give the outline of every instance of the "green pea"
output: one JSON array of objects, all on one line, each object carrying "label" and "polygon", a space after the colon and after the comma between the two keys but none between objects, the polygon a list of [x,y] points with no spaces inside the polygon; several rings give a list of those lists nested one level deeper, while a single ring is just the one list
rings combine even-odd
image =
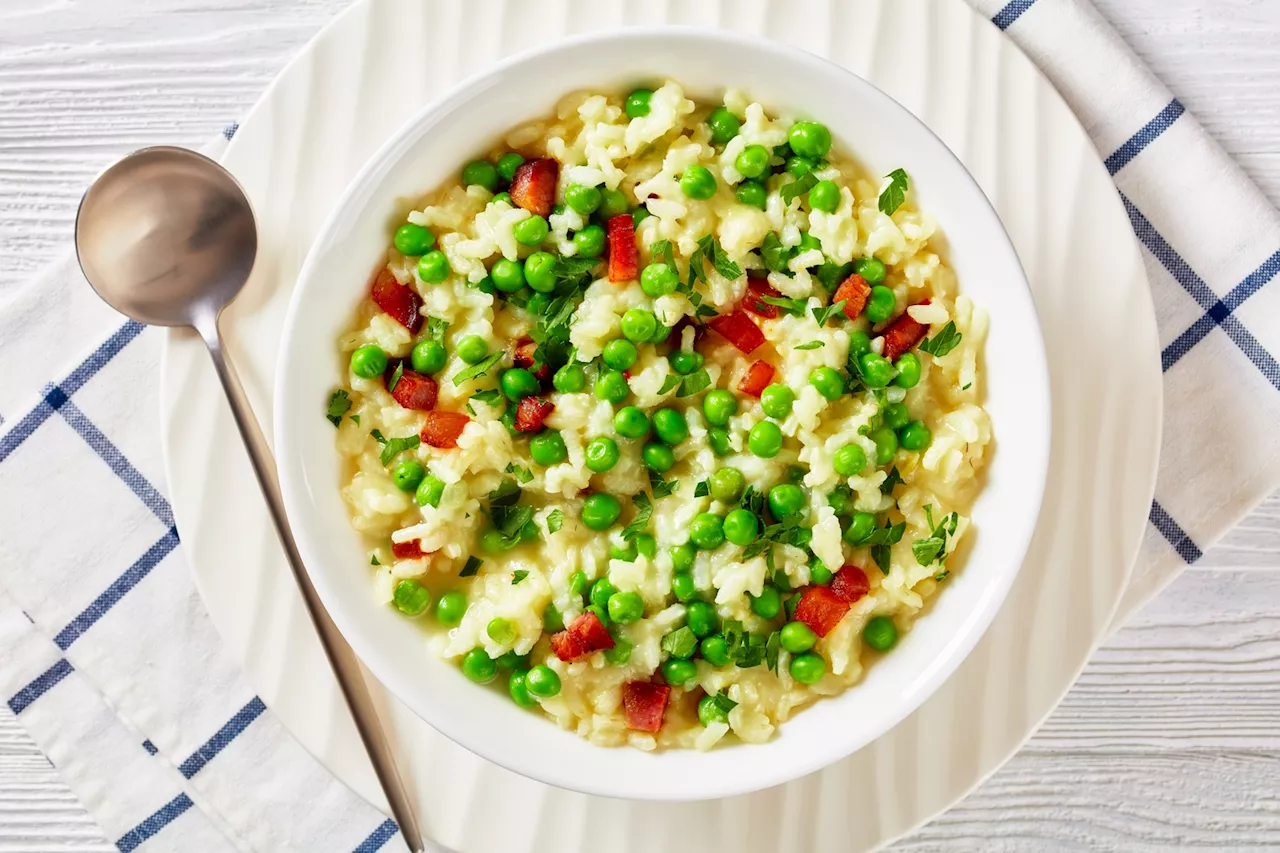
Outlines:
[{"label": "green pea", "polygon": [[813,558],[810,568],[810,580],[812,584],[820,586],[826,586],[830,584],[833,579],[834,573],[820,560]]},{"label": "green pea", "polygon": [[674,687],[682,687],[697,678],[697,665],[691,661],[676,659],[669,659],[661,664],[661,672],[668,684]]},{"label": "green pea", "polygon": [[528,246],[536,246],[542,243],[547,237],[549,233],[549,225],[543,217],[534,215],[517,223],[512,230],[513,235],[518,243]]},{"label": "green pea", "polygon": [[816,163],[812,160],[808,158],[798,156],[794,156],[787,159],[785,165],[785,171],[797,178],[799,178],[812,172],[816,167]]},{"label": "green pea", "polygon": [[541,535],[539,528],[536,525],[530,524],[523,527],[520,532],[520,542],[530,542],[537,541]]},{"label": "green pea", "polygon": [[729,713],[722,708],[713,696],[705,695],[698,701],[697,712],[699,721],[705,727],[715,724],[728,725]]},{"label": "green pea", "polygon": [[870,337],[867,333],[860,331],[854,331],[849,334],[849,350],[851,355],[860,356],[871,351],[871,341]]},{"label": "green pea", "polygon": [[652,559],[656,556],[656,539],[652,534],[642,533],[636,536],[634,542],[639,553],[647,558]]},{"label": "green pea", "polygon": [[666,326],[659,322],[655,328],[654,334],[649,338],[649,342],[656,345],[666,342],[672,331],[672,327]]},{"label": "green pea", "polygon": [[760,596],[749,595],[751,610],[758,616],[764,619],[772,619],[777,617],[782,607],[781,595],[778,589],[771,585],[765,585]]},{"label": "green pea", "polygon": [[677,573],[688,572],[693,568],[696,557],[696,550],[694,546],[689,543],[671,547],[670,552],[673,566],[673,570]]},{"label": "green pea", "polygon": [[438,341],[431,339],[424,339],[417,342],[411,352],[410,361],[413,371],[424,374],[431,374],[443,369],[447,361],[447,354],[443,345]]},{"label": "green pea", "polygon": [[640,280],[642,291],[651,298],[658,298],[674,292],[680,283],[676,271],[663,262],[655,262],[647,265],[641,273]]},{"label": "green pea", "polygon": [[891,362],[882,356],[873,352],[868,352],[859,356],[859,361],[862,368],[862,379],[869,388],[881,388],[887,386],[895,376],[895,371]]},{"label": "green pea", "polygon": [[639,226],[643,221],[651,216],[646,207],[640,206],[631,211],[633,219],[633,226],[638,229]]},{"label": "green pea", "polygon": [[547,252],[537,252],[532,254],[524,260],[523,273],[524,279],[530,288],[540,293],[545,294],[553,292],[556,286],[555,268],[557,261],[555,256]]},{"label": "green pea", "polygon": [[496,675],[497,669],[496,662],[481,648],[476,647],[464,655],[461,666],[463,674],[473,682],[482,684],[491,681]]},{"label": "green pea", "polygon": [[472,282],[468,281],[468,286],[473,287],[487,294],[492,294],[495,288],[494,288],[492,280],[490,276],[487,275],[477,282]]},{"label": "green pea", "polygon": [[923,451],[930,445],[932,438],[931,430],[921,421],[917,420],[909,423],[902,429],[899,437],[901,446],[904,450],[915,452]]},{"label": "green pea", "polygon": [[596,493],[587,497],[583,503],[581,513],[582,522],[590,529],[599,532],[607,529],[615,523],[621,514],[621,505],[618,499],[611,495],[603,493]]},{"label": "green pea", "polygon": [[899,444],[896,433],[888,427],[882,427],[872,432],[869,436],[876,446],[875,460],[877,465],[888,465],[896,455]]},{"label": "green pea", "polygon": [[668,360],[672,368],[677,374],[686,375],[694,373],[703,367],[704,358],[700,353],[683,350],[675,350],[668,355]]},{"label": "green pea", "polygon": [[698,548],[704,550],[712,550],[720,546],[725,540],[723,525],[723,518],[715,513],[703,512],[694,517],[690,524],[690,541]]},{"label": "green pea", "polygon": [[873,257],[859,259],[855,264],[855,272],[863,278],[869,285],[876,286],[882,284],[887,275],[887,268],[883,262]]},{"label": "green pea", "polygon": [[630,624],[642,618],[644,613],[644,599],[636,592],[619,592],[609,598],[607,607],[611,619],[619,624]]},{"label": "green pea", "polygon": [[894,384],[905,389],[914,388],[920,382],[922,366],[919,358],[912,352],[902,354],[894,365],[898,373],[894,380]]},{"label": "green pea", "polygon": [[505,645],[512,643],[516,639],[517,633],[515,627],[508,619],[501,617],[495,617],[486,625],[486,633],[496,644]]},{"label": "green pea", "polygon": [[630,391],[627,379],[621,371],[613,370],[602,371],[597,377],[595,384],[595,394],[597,398],[615,404],[624,400]]},{"label": "green pea", "polygon": [[788,132],[788,143],[793,151],[799,155],[816,159],[825,157],[830,150],[832,144],[832,140],[830,132],[825,125],[814,121],[801,121],[794,124]]},{"label": "green pea", "polygon": [[534,707],[538,703],[530,694],[527,688],[527,670],[514,670],[508,678],[508,689],[510,697],[520,706],[526,708]]},{"label": "green pea", "polygon": [[771,421],[761,421],[752,427],[748,435],[748,448],[756,456],[762,458],[773,458],[780,452],[783,442],[783,436],[780,428]]},{"label": "green pea", "polygon": [[648,416],[640,409],[634,406],[628,406],[619,410],[614,416],[614,427],[616,432],[624,438],[635,439],[643,438],[648,434],[650,425]]},{"label": "green pea", "polygon": [[571,184],[565,190],[564,195],[567,206],[583,216],[588,216],[597,210],[601,202],[601,193],[596,187],[577,184]]},{"label": "green pea", "polygon": [[896,644],[898,637],[898,632],[895,624],[890,617],[882,615],[871,618],[863,629],[863,639],[870,647],[878,651],[886,651],[890,649]]},{"label": "green pea", "polygon": [[822,249],[821,241],[810,232],[804,232],[801,236],[796,252],[799,254],[809,251]]},{"label": "green pea", "polygon": [[570,577],[570,592],[582,598],[589,592],[590,584],[585,573],[581,570],[576,570]]},{"label": "green pea", "polygon": [[604,229],[598,225],[588,225],[573,235],[572,240],[577,250],[577,256],[585,258],[598,258],[603,251],[606,238]]},{"label": "green pea", "polygon": [[611,623],[606,608],[596,605],[592,605],[585,608],[585,611],[594,614],[598,618],[602,625],[607,626]]},{"label": "green pea", "polygon": [[720,667],[728,665],[731,659],[728,652],[727,642],[722,634],[714,634],[703,639],[700,644],[700,652],[703,658],[713,666]]},{"label": "green pea", "polygon": [[765,211],[767,205],[768,193],[764,186],[757,181],[747,180],[738,185],[736,192],[736,198],[742,204]]},{"label": "green pea", "polygon": [[709,430],[707,434],[708,444],[716,456],[721,457],[730,455],[733,451],[728,433],[726,430],[717,427]]},{"label": "green pea", "polygon": [[708,423],[713,426],[722,427],[726,426],[738,410],[738,400],[730,391],[723,389],[715,389],[707,392],[703,399],[703,411]]},{"label": "green pea", "polygon": [[606,344],[603,349],[602,360],[607,366],[615,370],[622,371],[631,368],[636,362],[638,358],[638,350],[633,342],[623,339],[615,339]]},{"label": "green pea", "polygon": [[548,602],[543,611],[543,621],[544,631],[551,633],[557,632],[565,628],[563,617],[561,613],[554,603]]},{"label": "green pea", "polygon": [[560,463],[567,459],[567,449],[564,441],[559,431],[548,429],[534,436],[530,441],[529,449],[533,461],[537,464],[545,467]]},{"label": "green pea", "polygon": [[886,405],[882,412],[884,424],[895,430],[899,430],[906,426],[911,420],[909,412],[905,404],[899,402]]},{"label": "green pea", "polygon": [[799,622],[788,622],[780,631],[780,644],[782,648],[790,653],[795,654],[806,652],[816,644],[817,638],[813,630],[803,623]]},{"label": "green pea", "polygon": [[565,393],[579,393],[586,389],[586,377],[584,369],[579,364],[567,364],[559,369],[553,376],[553,385],[558,392]]},{"label": "green pea", "polygon": [[680,186],[684,195],[690,198],[698,200],[707,200],[714,196],[717,188],[717,184],[715,178],[709,170],[702,166],[697,164],[688,166],[680,180]]},{"label": "green pea", "polygon": [[592,585],[589,596],[590,604],[599,607],[607,609],[607,604],[609,599],[618,592],[616,587],[607,577],[603,577],[596,580]]},{"label": "green pea", "polygon": [[714,110],[707,119],[711,132],[711,141],[717,145],[724,145],[739,134],[741,127],[741,123],[737,116],[723,106]]},{"label": "green pea", "polygon": [[604,651],[604,657],[607,662],[613,665],[625,665],[629,660],[634,647],[633,643],[620,639],[615,639],[615,643],[613,647]]},{"label": "green pea", "polygon": [[462,170],[461,177],[464,185],[479,185],[492,192],[497,188],[499,180],[498,172],[495,166],[487,161],[478,160],[467,164]]},{"label": "green pea", "polygon": [[429,228],[411,223],[407,223],[398,227],[393,239],[393,243],[397,251],[406,256],[419,256],[423,254],[433,246],[435,241],[435,235]]},{"label": "green pea", "polygon": [[550,698],[556,696],[561,690],[561,680],[554,670],[545,665],[539,665],[531,668],[526,676],[526,687],[531,695],[541,698]]},{"label": "green pea", "polygon": [[516,170],[525,162],[525,158],[516,152],[509,152],[499,157],[497,163],[496,170],[500,178],[505,181],[510,182],[514,177]]},{"label": "green pea", "polygon": [[419,581],[412,579],[403,579],[396,584],[393,595],[393,601],[398,610],[409,616],[416,616],[425,611],[430,604],[430,593]]},{"label": "green pea", "polygon": [[770,158],[770,152],[763,145],[753,144],[747,146],[735,159],[735,169],[746,178],[758,178],[767,170]]},{"label": "green pea", "polygon": [[401,491],[414,492],[426,476],[425,468],[418,460],[409,458],[402,461],[393,470],[392,477],[395,484]]},{"label": "green pea", "polygon": [[810,652],[795,656],[790,662],[789,671],[794,680],[803,684],[813,684],[822,679],[826,671],[826,662],[820,655]]},{"label": "green pea", "polygon": [[436,603],[436,619],[442,625],[450,627],[458,625],[461,621],[467,609],[467,600],[464,593],[455,590],[443,594]]},{"label": "green pea", "polygon": [[844,392],[845,388],[844,381],[839,372],[830,367],[820,367],[813,370],[809,379],[810,384],[817,390],[821,396],[830,401],[838,400]]},{"label": "green pea", "polygon": [[350,366],[352,373],[362,378],[371,379],[381,376],[386,369],[388,360],[385,352],[379,347],[375,345],[364,345],[353,351],[350,360]]},{"label": "green pea", "polygon": [[627,213],[629,206],[626,196],[620,190],[607,188],[601,189],[601,201],[598,211],[598,215],[605,220]]},{"label": "green pea", "polygon": [[725,467],[714,472],[709,481],[709,493],[713,499],[726,504],[733,504],[738,502],[745,490],[746,482],[745,477],[741,471],[734,467]]},{"label": "green pea", "polygon": [[654,432],[659,440],[670,446],[675,446],[686,440],[689,435],[689,429],[687,421],[683,413],[677,409],[664,408],[656,411],[653,416],[652,423]]},{"label": "green pea", "polygon": [[873,324],[879,324],[889,319],[893,314],[896,307],[896,298],[894,292],[889,288],[878,284],[871,289],[865,310],[866,315]]},{"label": "green pea", "polygon": [[835,182],[828,180],[818,181],[810,191],[808,197],[809,204],[812,209],[826,213],[833,213],[837,210],[840,200],[840,191]]},{"label": "green pea", "polygon": [[488,354],[488,345],[484,338],[474,334],[465,336],[458,341],[455,347],[456,354],[466,363],[473,365],[483,360]]},{"label": "green pea", "polygon": [[837,474],[843,477],[857,476],[865,469],[867,460],[865,452],[862,447],[854,443],[850,443],[840,448],[835,454],[833,460],[833,466]]},{"label": "green pea", "polygon": [[697,597],[697,592],[694,577],[688,573],[679,573],[672,576],[672,592],[678,600],[683,603],[693,600]]},{"label": "green pea", "polygon": [[638,557],[638,547],[632,542],[623,547],[614,544],[611,548],[610,553],[611,559],[627,562],[635,562]]},{"label": "green pea", "polygon": [[829,505],[837,516],[844,516],[851,508],[851,495],[847,487],[836,487],[838,488],[829,493],[827,497]]},{"label": "green pea", "polygon": [[415,493],[415,501],[421,506],[427,506],[438,507],[443,494],[445,485],[444,481],[433,475],[426,475],[417,486]]},{"label": "green pea", "polygon": [[768,503],[771,511],[776,519],[781,520],[800,512],[804,507],[806,498],[803,489],[793,484],[780,484],[771,488],[768,494]]},{"label": "green pea", "polygon": [[506,293],[514,293],[522,289],[526,284],[523,265],[516,261],[501,258],[495,261],[490,270],[490,277],[497,289]]},{"label": "green pea", "polygon": [[632,342],[639,343],[647,342],[653,335],[658,324],[656,317],[653,312],[640,308],[633,308],[626,311],[621,320],[621,330],[625,338]]},{"label": "green pea", "polygon": [[495,555],[505,553],[518,545],[519,541],[512,541],[499,530],[492,528],[487,528],[480,535],[480,547],[486,553]]},{"label": "green pea", "polygon": [[451,272],[447,258],[441,250],[432,250],[423,255],[419,259],[417,267],[419,277],[423,282],[432,284],[444,282]]},{"label": "green pea", "polygon": [[494,195],[490,200],[489,204],[494,204],[503,203],[510,207],[515,207],[513,202],[509,193],[505,192],[501,192]]},{"label": "green pea", "polygon": [[518,402],[525,397],[536,394],[539,389],[539,383],[536,377],[529,370],[522,368],[513,368],[503,371],[500,378],[500,385],[506,397],[513,402]]},{"label": "green pea", "polygon": [[732,544],[744,547],[751,544],[757,538],[759,531],[759,520],[750,510],[739,508],[729,512],[723,521],[723,534],[725,539]]},{"label": "green pea", "polygon": [[511,670],[517,670],[524,669],[529,661],[530,654],[517,654],[513,648],[498,656],[495,660],[500,669]]},{"label": "green pea", "polygon": [[627,97],[625,103],[625,114],[631,119],[648,116],[650,112],[653,92],[648,89],[639,88],[631,92]]},{"label": "green pea", "polygon": [[857,511],[850,516],[847,527],[843,535],[843,541],[848,544],[856,546],[862,544],[876,530],[876,517],[872,513]]},{"label": "green pea", "polygon": [[591,470],[598,473],[609,471],[616,465],[619,459],[619,450],[615,441],[607,436],[598,436],[590,441],[585,448],[585,464]]},{"label": "green pea", "polygon": [[784,419],[791,413],[795,398],[795,393],[789,386],[779,383],[775,383],[766,387],[761,394],[761,405],[765,415],[779,420]]},{"label": "green pea", "polygon": [[665,473],[674,467],[676,461],[673,451],[667,445],[651,442],[642,448],[642,460],[647,467],[660,473]]}]

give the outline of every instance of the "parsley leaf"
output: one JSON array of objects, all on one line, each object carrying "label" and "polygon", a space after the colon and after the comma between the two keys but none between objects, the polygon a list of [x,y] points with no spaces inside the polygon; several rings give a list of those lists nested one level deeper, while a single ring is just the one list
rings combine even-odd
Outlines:
[{"label": "parsley leaf", "polygon": [[816,322],[821,326],[826,324],[831,317],[836,316],[842,316],[847,300],[841,300],[824,307],[816,307],[812,309],[812,314]]},{"label": "parsley leaf", "polygon": [[801,177],[788,183],[779,191],[784,203],[788,204],[795,199],[811,190],[818,182],[817,176],[810,172]]},{"label": "parsley leaf", "polygon": [[387,385],[388,392],[393,392],[401,379],[404,371],[404,362],[400,360],[397,364]]},{"label": "parsley leaf", "polygon": [[402,452],[418,447],[420,443],[420,438],[417,434],[400,438],[394,438],[385,442],[380,458],[383,465],[388,465],[398,455]]},{"label": "parsley leaf", "polygon": [[920,345],[921,350],[931,354],[936,358],[940,358],[951,352],[960,342],[963,336],[957,331],[954,321],[949,321],[934,337],[923,341]]},{"label": "parsley leaf", "polygon": [[352,403],[346,390],[340,389],[335,391],[331,397],[327,408],[326,417],[335,427],[338,427],[343,416],[350,410]]},{"label": "parsley leaf", "polygon": [[557,290],[563,292],[583,289],[589,282],[590,274],[601,262],[599,258],[576,257],[558,257],[553,271],[557,281]]},{"label": "parsley leaf", "polygon": [[661,650],[673,658],[688,659],[693,655],[699,641],[687,625],[682,627],[664,636],[661,641],[660,646]]},{"label": "parsley leaf", "polygon": [[488,493],[488,498],[490,505],[503,507],[512,506],[519,502],[522,492],[513,478],[503,478],[498,487]]},{"label": "parsley leaf", "polygon": [[476,575],[483,561],[471,555],[467,560],[458,577],[470,577]]},{"label": "parsley leaf", "polygon": [[709,375],[706,369],[700,369],[694,373],[683,377],[679,384],[679,389],[676,396],[679,398],[690,396],[701,392],[709,387],[711,383]]},{"label": "parsley leaf", "polygon": [[674,271],[676,271],[673,249],[671,242],[664,239],[652,243],[649,248],[650,255],[656,260],[666,264]]},{"label": "parsley leaf", "polygon": [[530,482],[533,478],[533,474],[529,469],[511,462],[504,469],[506,473],[514,474],[518,482],[522,484]]},{"label": "parsley leaf", "polygon": [[455,386],[460,385],[466,382],[483,376],[503,358],[504,353],[500,351],[491,354],[481,361],[458,372],[452,377],[452,381]]},{"label": "parsley leaf", "polygon": [[781,272],[791,275],[787,264],[794,254],[794,250],[783,247],[780,238],[775,234],[771,232],[764,237],[760,250],[761,257],[767,269],[772,272]]},{"label": "parsley leaf", "polygon": [[949,576],[950,572],[949,570],[943,569],[934,575],[935,582],[941,582]]},{"label": "parsley leaf", "polygon": [[[962,385],[961,391],[965,391],[969,390],[972,386],[972,382]],[[353,419],[359,419],[358,416],[353,416],[352,415]]]},{"label": "parsley leaf", "polygon": [[734,709],[739,704],[733,700],[722,690],[717,694],[711,697],[714,704],[726,714]]},{"label": "parsley leaf", "polygon": [[658,393],[662,395],[666,394],[675,389],[681,384],[683,377],[678,374],[673,373],[668,375],[663,384],[660,388]]},{"label": "parsley leaf", "polygon": [[825,341],[815,340],[793,347],[794,350],[814,350],[825,346]]},{"label": "parsley leaf", "polygon": [[696,317],[701,318],[705,318],[715,316],[718,312],[710,305],[701,304],[696,308],[695,313]]},{"label": "parsley leaf", "polygon": [[370,564],[373,566],[380,566],[381,564],[376,554],[371,556]]},{"label": "parsley leaf", "polygon": [[517,570],[513,572],[513,578],[510,585],[516,585],[528,577],[530,571],[526,570]]},{"label": "parsley leaf", "polygon": [[759,517],[763,515],[765,503],[765,495],[755,490],[754,485],[749,485],[740,500],[740,507],[748,510]]},{"label": "parsley leaf", "polygon": [[534,509],[526,505],[516,505],[508,507],[491,507],[490,513],[494,526],[501,535],[504,545],[513,547],[521,541],[523,532],[527,525],[533,524]]},{"label": "parsley leaf", "polygon": [[697,484],[695,488],[694,495],[695,498],[701,497],[709,495],[709,486],[708,481],[704,479]]},{"label": "parsley leaf", "polygon": [[[358,426],[360,425],[361,420],[361,416],[357,414],[355,415],[350,415],[350,420]],[[967,390],[967,386],[966,389],[961,390]]]},{"label": "parsley leaf", "polygon": [[428,317],[426,320],[426,337],[431,340],[442,342],[445,334],[450,324],[441,318],[435,317]]},{"label": "parsley leaf", "polygon": [[729,259],[723,249],[711,234],[707,234],[698,240],[698,247],[690,257],[687,287],[691,289],[696,281],[707,281],[704,265],[709,262],[719,275],[729,280],[738,279],[743,273],[741,267]]},{"label": "parsley leaf", "polygon": [[369,434],[381,445],[387,445],[387,440],[381,432],[380,430],[375,428]]},{"label": "parsley leaf", "polygon": [[775,631],[768,636],[765,648],[765,660],[768,670],[776,672],[778,663],[780,643],[780,631]]},{"label": "parsley leaf", "polygon": [[913,542],[912,549],[918,563],[924,567],[935,562],[945,563],[946,555],[945,549],[948,536],[954,534],[958,523],[958,514],[953,512],[943,518],[938,524],[934,525],[932,513],[932,505],[925,505],[925,511],[927,520],[932,532],[929,537],[918,539]]},{"label": "parsley leaf", "polygon": [[650,468],[648,474],[650,483],[653,493],[655,499],[666,497],[674,493],[678,488],[678,480],[667,481],[663,479],[660,473]]},{"label": "parsley leaf", "polygon": [[710,256],[712,265],[719,275],[728,280],[735,280],[744,274],[741,267],[730,259],[718,242],[708,235],[702,239],[710,242]]},{"label": "parsley leaf", "polygon": [[891,494],[895,486],[904,482],[897,467],[895,465],[890,471],[884,482],[880,485],[881,494]]},{"label": "parsley leaf", "polygon": [[889,183],[881,193],[878,202],[879,210],[886,215],[891,215],[897,211],[905,201],[906,194],[908,187],[908,175],[904,170],[899,168],[887,175]]},{"label": "parsley leaf", "polygon": [[798,299],[765,295],[760,297],[760,300],[768,304],[782,308],[784,312],[792,316],[802,317],[808,300]]},{"label": "parsley leaf", "polygon": [[549,533],[553,533],[557,532],[562,528],[564,513],[559,509],[555,509],[548,514],[546,518],[546,523]]},{"label": "parsley leaf", "polygon": [[749,668],[757,666],[765,660],[767,642],[766,638],[756,634],[746,634],[735,658],[735,662],[739,668]]},{"label": "parsley leaf", "polygon": [[471,400],[479,401],[493,408],[497,408],[501,401],[502,397],[501,392],[497,389],[488,389],[488,390],[477,392],[471,395]]},{"label": "parsley leaf", "polygon": [[652,502],[647,493],[641,492],[632,497],[632,502],[636,509],[636,513],[631,523],[624,528],[622,535],[623,541],[630,541],[647,528],[651,520],[653,509]]}]

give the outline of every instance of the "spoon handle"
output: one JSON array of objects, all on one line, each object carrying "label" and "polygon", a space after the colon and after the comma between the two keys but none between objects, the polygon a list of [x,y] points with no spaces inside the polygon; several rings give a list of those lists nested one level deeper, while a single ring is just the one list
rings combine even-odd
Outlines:
[{"label": "spoon handle", "polygon": [[[402,835],[412,853],[427,853],[410,799],[395,765],[393,753],[364,678],[360,663],[332,621],[310,580],[299,553],[284,511],[275,462],[233,366],[225,357],[216,317],[196,326],[209,351],[251,461],[283,548],[323,647],[351,713],[360,736]],[[449,853],[444,849],[433,844],[430,849],[434,853]]]}]

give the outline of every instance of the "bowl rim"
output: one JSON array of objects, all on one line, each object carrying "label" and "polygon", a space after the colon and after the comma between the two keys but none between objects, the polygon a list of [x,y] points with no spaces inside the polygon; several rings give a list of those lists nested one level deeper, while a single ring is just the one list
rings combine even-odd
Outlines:
[{"label": "bowl rim", "polygon": [[[334,232],[347,216],[347,203],[403,152],[402,147],[436,119],[465,105],[512,69],[556,54],[612,42],[660,39],[720,43],[773,54],[772,58],[798,66],[803,73],[835,73],[862,96],[900,114],[922,140],[945,159],[976,199],[968,213],[986,219],[1000,251],[1010,259],[1020,287],[1005,297],[1023,302],[1022,310],[1035,321],[1035,351],[1028,354],[1023,368],[1037,377],[1032,394],[1041,398],[1041,405],[1033,407],[1042,440],[1036,444],[1032,467],[1021,472],[1030,483],[1027,523],[1014,533],[1003,533],[1016,539],[1008,553],[1017,555],[1015,566],[995,576],[981,601],[983,606],[957,625],[953,640],[940,654],[940,665],[932,667],[926,684],[919,686],[888,715],[827,754],[810,753],[766,774],[745,778],[723,774],[702,791],[687,787],[670,793],[623,781],[608,791],[584,784],[565,767],[535,766],[521,755],[490,749],[485,741],[471,737],[436,705],[426,708],[409,700],[396,672],[386,661],[376,639],[366,636],[325,572],[312,572],[309,566],[323,563],[308,539],[295,536],[310,577],[335,625],[370,672],[420,718],[468,751],[530,779],[590,795],[656,801],[720,798],[761,790],[815,772],[868,745],[908,717],[956,671],[988,629],[1021,570],[1041,515],[1050,462],[1052,418],[1049,372],[1040,318],[1020,257],[989,198],[960,159],[921,119],[879,87],[843,66],[793,46],[754,35],[680,25],[663,25],[584,33],[512,55],[455,84],[437,100],[424,106],[378,147],[349,182],[317,233],[296,279],[280,339],[273,404],[276,443],[289,434],[297,417],[288,402],[295,336],[304,293],[317,274],[325,241],[319,238]],[[306,477],[293,453],[276,452],[281,492],[289,517],[305,512]],[[836,700],[847,695],[856,685],[826,699]],[[630,747],[593,747],[602,751]]]}]

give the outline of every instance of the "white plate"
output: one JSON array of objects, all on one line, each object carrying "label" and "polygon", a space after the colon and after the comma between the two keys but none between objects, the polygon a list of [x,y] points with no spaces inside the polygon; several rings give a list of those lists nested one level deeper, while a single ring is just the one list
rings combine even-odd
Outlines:
[{"label": "white plate", "polygon": [[[1064,694],[1102,636],[1124,588],[1150,506],[1159,440],[1161,387],[1154,313],[1131,227],[1104,168],[1074,116],[1030,62],[960,0],[844,0],[803,5],[775,0],[663,3],[640,0],[441,2],[372,0],[356,5],[312,42],[246,119],[224,160],[254,199],[263,246],[253,280],[225,322],[229,348],[267,430],[278,337],[294,279],[313,236],[347,181],[402,121],[449,86],[505,55],[575,32],[628,24],[685,23],[763,33],[833,59],[875,83],[923,119],[960,156],[998,208],[1028,273],[1045,327],[1055,413],[1052,463],[1042,518],[1025,567],[990,631],[948,683],[905,722],[850,758],[816,775],[769,791],[718,802],[678,805],[602,800],[546,787],[490,765],[447,741],[388,696],[384,700],[432,835],[462,850],[584,851],[605,837],[617,851],[737,846],[745,850],[865,849],[896,837],[955,802],[1011,755]],[[163,387],[166,460],[178,523],[210,612],[264,700],[340,777],[373,798],[375,787],[281,558],[206,359],[197,342],[175,333],[166,354]]]}]

